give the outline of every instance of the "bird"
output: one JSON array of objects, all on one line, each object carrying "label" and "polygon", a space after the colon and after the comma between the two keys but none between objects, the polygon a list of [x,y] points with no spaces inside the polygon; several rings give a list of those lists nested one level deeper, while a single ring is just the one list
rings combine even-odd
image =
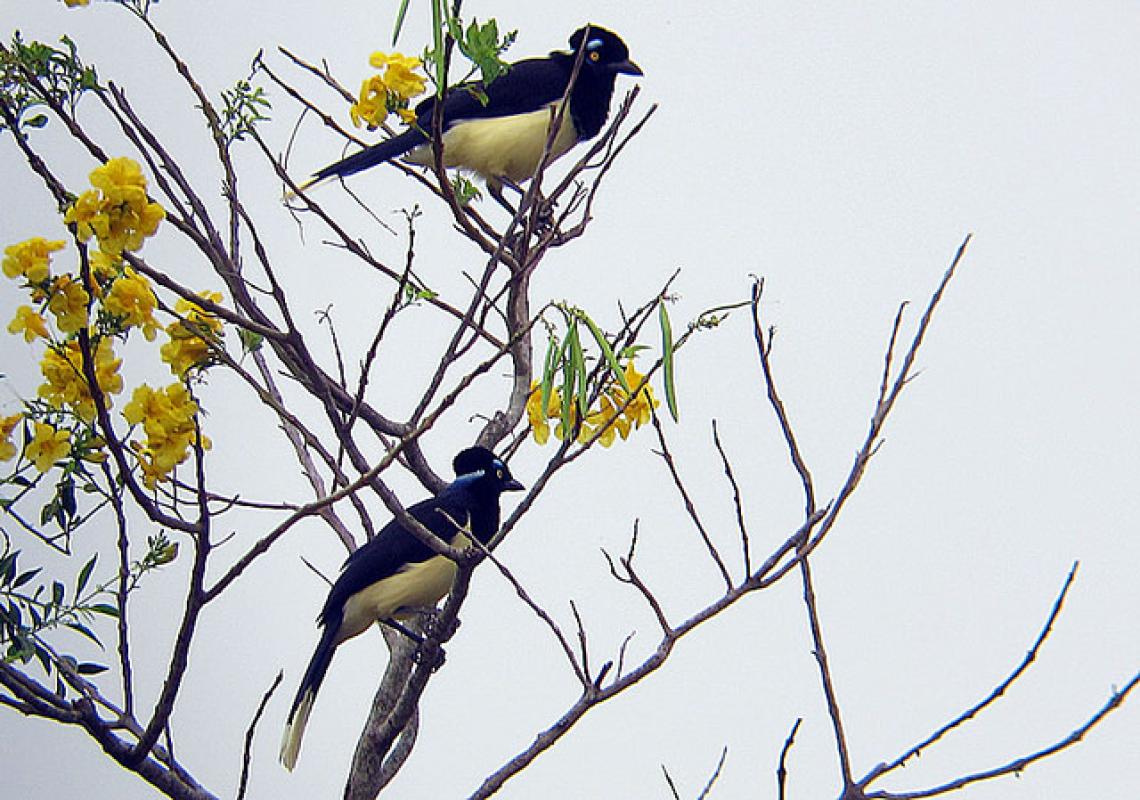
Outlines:
[{"label": "bird", "polygon": [[[410,616],[416,609],[433,606],[451,589],[458,565],[445,555],[438,554],[394,518],[365,544],[353,552],[346,561],[317,619],[322,634],[305,672],[288,715],[280,750],[280,762],[290,771],[295,768],[304,732],[317,693],[338,646],[367,630],[375,622],[381,622],[413,635],[396,620]],[[442,540],[460,549],[470,546],[469,534],[486,545],[498,530],[500,522],[499,496],[504,492],[523,490],[523,485],[513,478],[506,464],[487,448],[474,447],[461,450],[452,461],[457,478],[435,496],[408,507],[409,514]]]},{"label": "bird", "polygon": [[[591,24],[576,30],[568,40],[572,51],[552,51],[547,57],[526,59],[512,64],[507,72],[487,85],[480,81],[458,85],[447,94],[443,107],[442,128],[444,166],[469,170],[483,177],[491,194],[502,203],[501,186],[505,183],[517,188],[534,174],[542,158],[559,103],[568,94],[569,102],[551,147],[550,160],[558,158],[577,144],[597,136],[607,119],[617,75],[643,76],[641,68],[629,58],[629,49],[620,37],[610,30]],[[316,172],[301,190],[335,177],[345,177],[401,156],[409,163],[430,167],[434,162],[431,136],[437,100],[433,95],[415,107],[416,122],[403,133],[366,148]],[[579,50],[586,51],[572,89],[567,93]]]}]

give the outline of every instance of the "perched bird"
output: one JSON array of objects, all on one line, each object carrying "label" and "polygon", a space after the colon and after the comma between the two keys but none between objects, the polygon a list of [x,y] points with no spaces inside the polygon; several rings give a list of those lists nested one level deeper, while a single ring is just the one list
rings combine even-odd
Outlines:
[{"label": "perched bird", "polygon": [[[480,81],[454,87],[443,104],[443,154],[445,166],[471,170],[484,178],[492,195],[501,200],[501,185],[505,182],[516,186],[531,177],[539,165],[556,112],[551,112],[566,95],[578,51],[584,47],[585,54],[552,146],[551,159],[560,157],[576,144],[597,136],[606,120],[617,74],[642,75],[642,70],[629,59],[628,48],[618,35],[601,27],[589,25],[576,31],[569,39],[572,52],[553,51],[545,58],[528,59],[512,64],[509,71],[486,86]],[[403,133],[351,155],[318,171],[302,188],[333,177],[344,177],[401,156],[411,163],[430,167],[434,158],[430,141],[437,98],[433,96],[416,106],[416,123]]]},{"label": "perched bird", "polygon": [[[375,622],[388,622],[406,632],[395,620],[406,617],[413,609],[434,606],[450,589],[458,569],[456,563],[425,545],[394,518],[372,539],[349,556],[318,617],[322,635],[305,672],[288,717],[280,752],[280,760],[290,771],[295,766],[307,720],[336,648],[343,642],[364,632]],[[485,544],[496,534],[500,523],[499,499],[502,492],[520,490],[524,487],[512,477],[506,465],[490,451],[480,446],[462,450],[453,461],[457,478],[436,496],[408,507],[408,513],[438,537],[458,549],[471,545],[467,532]]]}]

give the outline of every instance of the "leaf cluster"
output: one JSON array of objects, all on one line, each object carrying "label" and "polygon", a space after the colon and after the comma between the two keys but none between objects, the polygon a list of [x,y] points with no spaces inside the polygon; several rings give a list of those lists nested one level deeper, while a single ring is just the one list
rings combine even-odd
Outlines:
[{"label": "leaf cluster", "polygon": [[[85,65],[79,57],[74,41],[65,35],[59,40],[63,46],[59,48],[36,41],[25,43],[17,30],[9,44],[0,46],[0,101],[9,108],[19,128],[43,128],[48,122],[47,114],[41,113],[25,116],[36,107],[60,106],[73,115],[83,93],[100,88],[94,67]],[[0,130],[9,127],[0,121]]]}]

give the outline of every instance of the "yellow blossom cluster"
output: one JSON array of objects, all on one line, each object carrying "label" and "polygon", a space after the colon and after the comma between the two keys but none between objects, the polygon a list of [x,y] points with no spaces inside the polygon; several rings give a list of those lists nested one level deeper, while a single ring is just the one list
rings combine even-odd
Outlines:
[{"label": "yellow blossom cluster", "polygon": [[4,417],[0,417],[0,461],[7,461],[13,458],[17,454],[18,450],[16,446],[11,440],[12,435],[16,427],[24,418],[22,414],[16,414]]},{"label": "yellow blossom cluster", "polygon": [[[62,345],[51,347],[46,351],[41,363],[41,370],[46,382],[38,388],[38,396],[57,409],[69,408],[85,421],[91,422],[95,419],[96,407],[82,369],[82,354],[78,340],[72,340]],[[105,397],[122,392],[123,380],[118,373],[122,360],[116,358],[109,338],[102,338],[95,347],[95,372],[98,386]]]},{"label": "yellow blossom cluster", "polygon": [[84,7],[89,5],[90,0],[64,0],[65,5],[70,8],[79,7]]},{"label": "yellow blossom cluster", "polygon": [[65,215],[65,222],[75,224],[78,238],[85,243],[94,235],[102,252],[116,257],[124,251],[136,251],[142,246],[144,239],[154,234],[166,213],[160,205],[149,200],[146,191],[146,181],[137,162],[125,157],[111,159],[91,172],[90,179],[93,189],[82,193]]},{"label": "yellow blossom cluster", "polygon": [[[645,376],[637,371],[631,358],[626,364],[623,371],[626,382],[634,394],[627,404],[628,392],[615,382],[600,395],[597,408],[588,411],[578,427],[578,442],[588,441],[600,430],[598,441],[604,447],[610,447],[618,436],[626,440],[631,431],[648,422],[659,403],[648,383],[643,383]],[[535,440],[540,446],[549,440],[551,429],[549,420],[558,420],[553,430],[558,439],[565,438],[561,391],[556,388],[551,388],[546,408],[542,409],[542,390],[539,382],[534,382],[527,404],[527,412]],[[577,405],[572,403],[570,425],[574,426],[578,419]]]},{"label": "yellow blossom cluster", "polygon": [[[56,324],[60,331],[66,334],[74,333],[87,326],[89,295],[79,281],[69,274],[64,274],[52,279],[47,289],[47,308],[55,316]],[[33,292],[33,298],[38,295]]]},{"label": "yellow blossom cluster", "polygon": [[50,276],[49,260],[52,253],[64,248],[65,242],[61,240],[48,241],[39,236],[5,248],[2,269],[5,276],[12,279],[23,277],[32,285],[43,284]]},{"label": "yellow blossom cluster", "polygon": [[[172,372],[181,377],[187,376],[193,369],[207,366],[211,359],[211,346],[219,341],[224,324],[216,317],[208,313],[195,303],[181,299],[176,304],[176,310],[183,318],[169,325],[165,329],[171,340],[160,348],[162,360],[168,364]],[[208,291],[198,294],[204,299],[218,304],[222,299],[221,293]]]},{"label": "yellow blossom cluster", "polygon": [[422,61],[417,58],[404,56],[399,53],[386,54],[382,52],[374,52],[370,58],[370,65],[383,72],[363,80],[357,103],[350,108],[350,116],[356,128],[364,124],[370,129],[377,128],[393,110],[405,122],[409,123],[415,120],[415,113],[408,108],[409,100],[425,91],[426,79],[413,71],[422,67]]},{"label": "yellow blossom cluster", "polygon": [[[146,437],[145,441],[133,440],[130,445],[138,457],[145,485],[153,489],[159,480],[165,480],[177,465],[185,461],[196,438],[195,416],[200,409],[184,383],[174,383],[163,389],[154,389],[144,384],[134,391],[132,398],[122,412],[130,425],[141,425]],[[209,448],[212,443],[204,435],[201,441],[203,448]]]},{"label": "yellow blossom cluster", "polygon": [[126,267],[121,275],[113,280],[103,300],[105,310],[117,317],[124,328],[138,327],[148,341],[154,341],[159,324],[153,315],[157,302],[155,295],[147,278]]},{"label": "yellow blossom cluster", "polygon": [[50,335],[44,317],[27,305],[22,305],[17,308],[16,315],[8,326],[8,332],[18,335],[22,334],[26,342],[30,343],[37,338],[49,339]]}]

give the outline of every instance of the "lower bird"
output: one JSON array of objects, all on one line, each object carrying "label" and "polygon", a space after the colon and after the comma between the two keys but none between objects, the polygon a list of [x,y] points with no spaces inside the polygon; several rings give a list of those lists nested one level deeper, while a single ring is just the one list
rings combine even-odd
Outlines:
[{"label": "lower bird", "polygon": [[[365,631],[375,622],[387,622],[407,632],[397,621],[419,608],[434,606],[450,589],[458,570],[455,562],[424,544],[395,518],[373,538],[351,554],[331,589],[317,620],[323,632],[305,672],[290,711],[281,744],[280,760],[289,771],[295,767],[308,717],[337,646]],[[470,535],[486,545],[497,532],[500,522],[499,497],[504,492],[524,489],[511,475],[506,465],[488,449],[476,447],[463,450],[454,459],[455,480],[436,496],[408,507],[408,513],[439,538],[457,548],[470,546]]]},{"label": "lower bird", "polygon": [[[554,51],[544,58],[527,59],[512,64],[507,72],[487,85],[479,81],[457,86],[449,92],[442,107],[442,145],[445,166],[471,170],[484,178],[491,193],[500,200],[503,182],[516,186],[532,176],[541,161],[561,99],[568,96],[568,107],[564,110],[550,150],[550,160],[560,157],[578,143],[596,137],[607,119],[617,74],[642,75],[642,69],[629,59],[628,47],[617,34],[599,26],[587,25],[570,36],[571,52]],[[302,189],[335,177],[342,178],[402,156],[410,163],[427,166],[435,163],[430,140],[437,103],[434,96],[417,105],[415,123],[405,132],[353,154],[316,172]],[[568,93],[578,52],[585,50],[578,74]]]}]

